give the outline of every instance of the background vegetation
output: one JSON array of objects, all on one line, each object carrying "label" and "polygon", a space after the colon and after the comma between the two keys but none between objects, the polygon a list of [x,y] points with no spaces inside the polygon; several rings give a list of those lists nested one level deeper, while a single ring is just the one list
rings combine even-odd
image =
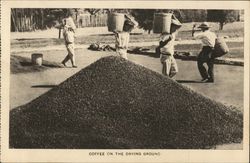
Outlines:
[{"label": "background vegetation", "polygon": [[183,23],[188,22],[204,22],[202,21],[216,22],[220,23],[220,29],[223,29],[223,25],[227,23],[241,20],[243,12],[239,10],[199,10],[176,10],[164,9],[166,10],[158,9],[90,9],[92,8],[84,9],[71,8],[69,9],[59,9],[52,8],[48,9],[36,8],[12,8],[11,11],[11,31],[19,32],[41,30],[49,28],[56,27],[66,15],[68,11],[71,12],[73,16],[75,22],[78,27],[95,26],[105,26],[105,24],[107,17],[106,15],[111,12],[117,12],[129,14],[135,17],[139,24],[139,27],[145,30],[151,31],[153,26],[153,19],[154,13],[159,12],[173,12],[178,19]]}]

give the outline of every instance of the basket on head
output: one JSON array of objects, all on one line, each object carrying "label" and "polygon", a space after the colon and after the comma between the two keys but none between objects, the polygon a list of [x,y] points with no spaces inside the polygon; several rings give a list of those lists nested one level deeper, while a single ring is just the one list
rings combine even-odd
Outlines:
[{"label": "basket on head", "polygon": [[172,13],[155,13],[154,15],[153,28],[153,32],[156,33],[170,33],[171,21],[172,17]]},{"label": "basket on head", "polygon": [[108,16],[107,23],[108,27],[108,31],[113,32],[119,32],[123,31],[123,29],[125,18],[124,14],[120,13],[110,13]]}]

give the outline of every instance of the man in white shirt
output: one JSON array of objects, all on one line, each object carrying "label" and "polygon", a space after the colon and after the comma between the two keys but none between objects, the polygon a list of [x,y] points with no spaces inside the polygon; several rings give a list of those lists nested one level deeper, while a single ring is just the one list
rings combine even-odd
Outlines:
[{"label": "man in white shirt", "polygon": [[73,17],[73,12],[69,11],[68,11],[65,18],[62,20],[63,34],[65,42],[65,45],[68,53],[67,54],[67,55],[61,63],[66,67],[67,67],[66,64],[70,59],[73,68],[77,68],[75,60],[75,56],[74,43],[76,27],[73,20],[72,15]]},{"label": "man in white shirt", "polygon": [[67,63],[70,59],[73,68],[77,68],[76,63],[75,65],[75,60],[74,43],[74,34],[73,29],[69,26],[65,24],[64,26],[63,33],[64,38],[65,42],[65,45],[68,53],[67,55],[61,63],[66,67],[66,61]]},{"label": "man in white shirt", "polygon": [[[215,41],[217,37],[215,33],[210,31],[209,29],[210,27],[208,23],[207,22],[203,22],[198,28],[200,28],[202,32],[201,32],[197,34],[194,33],[194,37],[201,40],[203,46],[201,51],[198,56],[197,61],[198,68],[203,82],[214,82],[214,70],[213,72],[214,64],[214,58],[212,55],[213,50],[215,45]],[[208,69],[207,71],[203,63],[206,63],[208,67]]]}]

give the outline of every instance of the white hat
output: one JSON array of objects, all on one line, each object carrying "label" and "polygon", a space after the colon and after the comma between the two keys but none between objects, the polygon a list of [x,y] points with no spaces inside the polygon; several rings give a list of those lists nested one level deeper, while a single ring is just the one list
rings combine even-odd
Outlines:
[{"label": "white hat", "polygon": [[211,28],[211,27],[208,22],[204,22],[197,28]]}]

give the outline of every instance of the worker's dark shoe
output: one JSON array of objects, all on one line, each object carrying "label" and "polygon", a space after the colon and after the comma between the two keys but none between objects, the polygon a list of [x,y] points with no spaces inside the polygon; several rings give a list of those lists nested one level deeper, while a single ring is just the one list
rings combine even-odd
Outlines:
[{"label": "worker's dark shoe", "polygon": [[65,67],[67,67],[67,65],[63,62],[60,63]]},{"label": "worker's dark shoe", "polygon": [[202,82],[206,82],[210,79],[207,78],[204,78],[200,81]]},{"label": "worker's dark shoe", "polygon": [[75,65],[71,66],[74,68],[77,68],[77,66]]},{"label": "worker's dark shoe", "polygon": [[206,82],[209,83],[214,83],[214,79],[209,78]]}]

